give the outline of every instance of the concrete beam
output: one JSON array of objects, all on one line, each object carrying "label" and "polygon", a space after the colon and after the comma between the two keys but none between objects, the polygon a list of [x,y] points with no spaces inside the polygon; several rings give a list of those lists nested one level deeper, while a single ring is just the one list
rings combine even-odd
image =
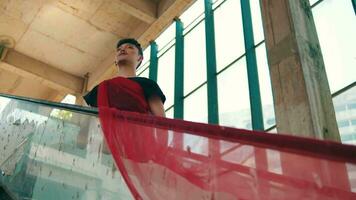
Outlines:
[{"label": "concrete beam", "polygon": [[23,54],[12,49],[6,48],[5,53],[2,54],[0,64],[0,68],[14,73],[24,77],[39,81],[43,84],[58,91],[73,94],[81,94],[83,86],[84,79],[60,70],[42,62],[27,56]]},{"label": "concrete beam", "polygon": [[274,0],[272,1],[261,1],[263,21],[266,41],[266,45],[271,78],[274,100],[277,128],[278,132],[310,137],[340,141],[340,138],[329,87],[317,34],[308,0]]},{"label": "concrete beam", "polygon": [[[172,23],[174,18],[178,16],[196,0],[161,0],[158,7],[159,18],[143,33],[137,38],[140,42],[143,47],[147,47],[151,41],[158,37],[161,32]],[[115,52],[114,52],[106,58],[95,71],[90,74],[88,82],[88,90],[89,90],[102,81],[115,76],[117,72],[117,68],[114,64],[115,56]]]},{"label": "concrete beam", "polygon": [[156,4],[154,1],[140,0],[121,0],[114,2],[117,4],[122,8],[122,10],[139,19],[149,24],[153,23],[157,18],[157,13]]},{"label": "concrete beam", "polygon": [[117,69],[114,63],[115,59],[116,52],[112,52],[93,72],[89,73],[88,83],[87,87],[87,91],[89,91],[94,87],[104,80],[108,79],[112,77],[117,73]]},{"label": "concrete beam", "polygon": [[150,42],[158,37],[160,33],[164,31],[171,23],[173,23],[174,18],[178,16],[196,0],[177,0],[173,1],[169,0],[161,0],[158,6],[158,10],[160,14],[158,19],[141,35],[138,39],[141,43],[144,46],[148,46]]},{"label": "concrete beam", "polygon": [[66,93],[60,92],[55,90],[54,89],[52,93],[48,95],[47,100],[50,101],[57,102],[61,102],[64,98],[66,95]]},{"label": "concrete beam", "polygon": [[164,13],[165,13],[168,8],[171,7],[171,4],[172,6],[175,0],[160,0],[157,6],[157,15],[160,16]]}]

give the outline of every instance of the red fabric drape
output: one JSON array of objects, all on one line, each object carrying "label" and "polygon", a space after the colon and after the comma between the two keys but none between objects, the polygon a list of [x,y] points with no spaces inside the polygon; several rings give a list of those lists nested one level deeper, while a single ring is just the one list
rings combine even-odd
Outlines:
[{"label": "red fabric drape", "polygon": [[[140,91],[132,81],[120,77],[100,84],[99,89],[99,117],[106,140],[116,163],[135,199],[150,199],[154,200],[173,199],[260,199],[356,199],[356,147],[332,142],[258,132],[157,117],[137,112],[148,112],[147,103],[140,104],[144,98]],[[121,111],[118,98],[140,98],[129,102],[137,102],[132,104],[120,103],[131,106],[127,110],[136,112]],[[115,87],[115,95],[110,94]]]}]

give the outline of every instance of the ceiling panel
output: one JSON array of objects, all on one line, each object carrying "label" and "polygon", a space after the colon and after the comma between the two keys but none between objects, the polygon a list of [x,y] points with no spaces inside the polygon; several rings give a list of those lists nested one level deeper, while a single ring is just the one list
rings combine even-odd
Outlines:
[{"label": "ceiling panel", "polygon": [[104,0],[60,0],[55,2],[55,5],[65,11],[73,15],[80,17],[81,19],[88,20],[92,17],[99,8],[104,2]]},{"label": "ceiling panel", "polygon": [[38,81],[22,77],[14,73],[3,70],[0,69],[0,93],[2,93],[20,96],[25,96],[33,98],[48,99],[48,96],[49,97],[53,96],[54,90],[42,84]]},{"label": "ceiling panel", "polygon": [[115,44],[118,38],[118,37],[110,33],[102,31],[96,28],[92,25],[87,22],[60,9],[54,6],[44,6],[31,25],[29,30],[34,30],[39,32],[47,36],[68,46],[79,50],[80,51],[87,53],[100,59],[102,59],[114,50]]},{"label": "ceiling panel", "polygon": [[17,19],[22,20],[25,24],[29,24],[31,22],[38,12],[43,4],[48,2],[50,1],[40,0],[0,0],[0,13],[4,13]]},{"label": "ceiling panel", "polygon": [[43,34],[36,31],[28,30],[18,44],[15,49],[16,50],[25,54],[33,58],[41,61],[64,71],[78,76],[82,76],[93,69],[101,60],[80,50],[76,48],[71,47],[63,43]]},{"label": "ceiling panel", "polygon": [[102,5],[90,21],[92,24],[102,29],[110,32],[113,33],[119,37],[128,37],[142,22],[138,19],[121,10],[121,7],[114,1],[108,1],[103,5]]},{"label": "ceiling panel", "polygon": [[0,37],[3,38],[3,37],[12,38],[13,42],[15,43],[19,41],[21,37],[25,32],[27,30],[27,26],[22,20],[14,18],[5,14],[6,13],[0,13]]},{"label": "ceiling panel", "polygon": [[[194,0],[75,0],[0,0],[0,44],[12,40],[15,45],[6,47],[14,49],[17,53],[15,58],[11,57],[14,62],[23,59],[31,64],[38,64],[43,71],[57,71],[49,68],[54,67],[70,74],[83,77],[86,73],[90,72],[90,77],[96,77],[98,82],[102,76],[112,76],[117,69],[112,70],[114,60],[115,44],[122,37],[135,37],[145,46],[157,36],[184,8]],[[13,72],[8,72],[1,68],[0,75],[0,92],[11,93],[17,95],[53,100],[64,95],[64,90],[59,87],[55,87],[47,82],[41,82],[22,77],[20,66],[12,66]],[[49,74],[43,73],[44,79],[48,78]],[[5,59],[0,65],[10,61]],[[161,7],[162,13],[156,10]],[[31,71],[27,73],[32,73],[36,70]],[[158,12],[160,16],[156,16]]]}]

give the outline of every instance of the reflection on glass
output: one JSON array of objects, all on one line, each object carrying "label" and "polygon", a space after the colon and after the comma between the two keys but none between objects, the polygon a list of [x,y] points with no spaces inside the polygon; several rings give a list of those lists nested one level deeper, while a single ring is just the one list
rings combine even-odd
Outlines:
[{"label": "reflection on glass", "polygon": [[190,92],[201,84],[206,81],[206,56],[205,33],[205,26],[204,21],[196,27],[191,32],[184,36],[184,43],[185,41],[184,48],[184,96]]},{"label": "reflection on glass", "polygon": [[207,103],[207,87],[205,83],[202,87],[195,91],[184,99],[184,120],[207,123],[208,122]]},{"label": "reflection on glass", "polygon": [[279,151],[272,150],[268,149],[269,150],[266,150],[267,155],[268,167],[268,171],[278,174],[282,174],[281,157],[281,155]]},{"label": "reflection on glass", "polygon": [[329,83],[330,87],[332,93],[348,85],[356,80],[356,30],[356,20],[355,13],[353,9],[352,2],[350,1],[325,0],[312,9],[322,52]]},{"label": "reflection on glass", "polygon": [[250,104],[247,75],[246,64],[245,56],[242,58],[220,74],[219,74],[217,78],[218,84],[218,92],[219,114],[219,120],[221,125],[230,126],[240,128],[248,129],[252,129],[251,118]]},{"label": "reflection on glass", "polygon": [[5,106],[3,103],[6,98],[0,97],[0,107],[4,107],[0,115],[0,167],[2,175],[0,178],[0,183],[10,195],[17,199],[56,199],[60,200],[75,199],[133,199],[120,174],[116,169],[112,157],[104,144],[98,117],[72,112],[72,116],[70,120],[62,120],[59,118],[50,116],[53,108],[32,103],[28,103],[17,100],[10,100]]},{"label": "reflection on glass", "polygon": [[197,136],[193,135],[185,134],[183,138],[183,146],[184,150],[190,152],[203,155],[208,156],[208,148],[207,150],[208,144],[208,139],[206,138],[202,138],[201,136]]},{"label": "reflection on glass", "polygon": [[221,156],[222,160],[228,161],[229,162],[238,164],[242,166],[252,167],[254,168],[256,167],[255,158],[256,155],[253,147],[246,145],[233,143],[224,141],[220,141],[220,148]]},{"label": "reflection on glass", "polygon": [[260,2],[260,0],[250,0],[250,4],[252,19],[253,30],[254,36],[254,40],[255,44],[257,44],[263,40],[264,40],[264,36],[262,20]]},{"label": "reflection on glass", "polygon": [[158,59],[158,69],[157,82],[162,90],[166,97],[166,101],[164,105],[165,110],[166,109],[174,104],[174,79],[175,53],[175,46],[174,46],[170,49]]},{"label": "reflection on glass", "polygon": [[354,86],[354,87],[337,96],[333,98],[333,102],[335,110],[336,117],[339,128],[339,132],[341,136],[341,139],[343,143],[353,144],[356,145],[356,86]]},{"label": "reflection on glass", "polygon": [[266,52],[265,43],[262,44],[256,48],[256,57],[258,69],[259,81],[260,90],[262,107],[263,112],[264,126],[265,129],[275,125],[275,117],[273,100],[271,83],[269,69]]},{"label": "reflection on glass", "polygon": [[199,16],[203,13],[204,13],[204,0],[195,0],[197,1],[193,4],[179,17],[183,23],[184,28],[185,28]]},{"label": "reflection on glass", "polygon": [[216,53],[217,71],[219,71],[225,67],[245,52],[242,23],[241,10],[240,1],[229,0],[224,3],[218,8],[214,11],[215,29]]}]

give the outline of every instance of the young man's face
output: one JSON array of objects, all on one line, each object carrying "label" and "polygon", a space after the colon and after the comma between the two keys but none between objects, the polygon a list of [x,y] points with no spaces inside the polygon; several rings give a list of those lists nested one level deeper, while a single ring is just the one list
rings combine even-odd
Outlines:
[{"label": "young man's face", "polygon": [[124,43],[117,48],[116,59],[118,65],[126,63],[130,63],[136,66],[135,67],[142,61],[143,57],[139,54],[139,50],[138,49],[135,45],[128,43]]}]

